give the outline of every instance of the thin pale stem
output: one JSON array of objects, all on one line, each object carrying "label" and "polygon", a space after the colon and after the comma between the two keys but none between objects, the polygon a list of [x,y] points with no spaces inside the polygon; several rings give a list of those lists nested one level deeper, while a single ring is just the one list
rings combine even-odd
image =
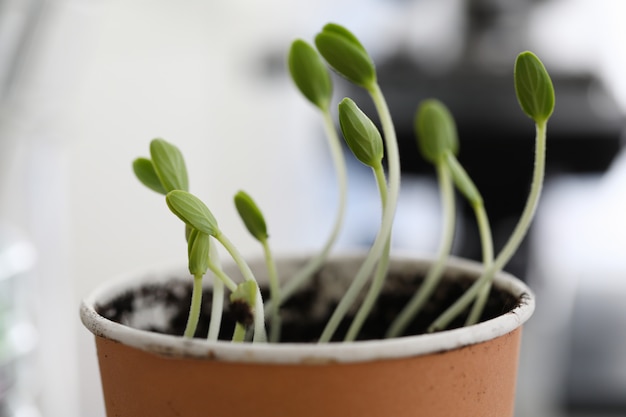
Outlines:
[{"label": "thin pale stem", "polygon": [[195,334],[197,327],[200,313],[201,309],[202,297],[202,275],[196,275],[193,279],[193,284],[191,304],[188,318],[186,326],[184,333],[184,337],[188,338],[192,338]]},{"label": "thin pale stem", "polygon": [[265,326],[265,322],[263,301],[258,283],[249,266],[239,251],[223,233],[216,233],[215,237],[224,247],[229,253],[240,270],[244,278],[245,279],[254,282],[256,286],[257,297],[254,308],[254,329],[253,342],[267,342],[267,336]]},{"label": "thin pale stem", "polygon": [[229,289],[229,291],[233,292],[237,289],[237,285],[234,280],[227,275],[223,270],[219,264],[219,263],[210,260],[208,264],[209,269],[216,277],[220,281]]},{"label": "thin pale stem", "polygon": [[[352,341],[356,339],[365,321],[370,314],[373,307],[377,300],[385,280],[389,263],[390,247],[391,244],[390,239],[388,239],[380,261],[377,266],[373,281],[364,300],[348,330],[348,331],[343,341]],[[383,210],[385,209],[387,202],[387,186],[383,168],[380,166],[373,169],[377,183],[382,204]]]},{"label": "thin pale stem", "polygon": [[224,301],[224,283],[220,280],[214,280],[213,287],[212,300],[211,315],[209,323],[209,327],[207,336],[207,340],[215,341],[218,340],[222,320]]},{"label": "thin pale stem", "polygon": [[[483,202],[480,202],[473,205],[474,210],[478,225],[482,248],[482,252],[483,264],[485,268],[489,268],[493,262],[493,244],[490,226]],[[488,298],[491,288],[491,282],[489,282],[481,289],[478,297],[472,307],[472,309],[466,320],[465,325],[471,325],[477,323],[481,316]]]},{"label": "thin pale stem", "polygon": [[518,249],[528,230],[533,219],[542,189],[545,172],[546,128],[546,122],[536,125],[535,163],[530,193],[521,216],[512,234],[505,245],[496,258],[490,268],[486,268],[481,276],[459,299],[435,320],[429,328],[430,332],[445,329],[451,321],[465,310],[485,285],[491,283],[496,273],[502,269]]},{"label": "thin pale stem", "polygon": [[[288,281],[284,285],[282,291],[281,303],[286,301],[293,293],[305,283],[319,270],[326,260],[331,250],[337,239],[344,221],[347,201],[347,173],[346,166],[340,139],[337,133],[330,111],[327,109],[322,112],[325,130],[337,179],[339,201],[332,231],[320,252],[316,256],[312,258]],[[273,308],[268,303],[267,308]],[[273,305],[274,301],[269,301]]]},{"label": "thin pale stem", "polygon": [[441,192],[441,201],[444,213],[442,233],[442,238],[435,263],[430,268],[421,286],[391,325],[386,335],[387,338],[398,337],[404,333],[406,329],[419,313],[435,289],[441,278],[452,247],[455,227],[455,199],[453,182],[447,165],[440,163],[436,165],[439,181],[438,181]]},{"label": "thin pale stem", "polygon": [[400,187],[400,159],[397,141],[396,133],[388,106],[378,84],[376,84],[370,93],[381,122],[386,150],[388,170],[388,179],[387,206],[383,215],[381,229],[385,230],[387,235],[391,235],[392,228],[396,210]]},{"label": "thin pale stem", "polygon": [[391,116],[386,102],[378,84],[368,90],[376,107],[381,122],[386,149],[389,175],[388,182],[387,208],[383,211],[381,226],[365,260],[353,281],[337,306],[319,339],[319,343],[329,342],[349,309],[353,304],[359,293],[370,277],[375,266],[380,259],[390,237],[396,209],[400,185],[400,169],[399,154],[396,135]]},{"label": "thin pale stem", "polygon": [[271,310],[271,325],[270,341],[274,343],[278,342],[280,338],[280,334],[281,324],[279,310],[280,312],[281,296],[281,292],[277,269],[267,239],[263,239],[261,242],[268,271],[268,276],[270,293],[270,297],[273,302]]},{"label": "thin pale stem", "polygon": [[[211,314],[208,332],[207,339],[214,341],[218,340],[221,326],[224,305],[225,279],[230,280],[221,270],[219,255],[216,244],[211,244],[209,247],[209,260],[211,264],[225,276],[225,278],[219,278],[217,273],[214,272],[212,267],[211,269],[215,277],[213,281],[213,288]],[[236,289],[236,285],[233,281],[229,288],[232,292]]]}]

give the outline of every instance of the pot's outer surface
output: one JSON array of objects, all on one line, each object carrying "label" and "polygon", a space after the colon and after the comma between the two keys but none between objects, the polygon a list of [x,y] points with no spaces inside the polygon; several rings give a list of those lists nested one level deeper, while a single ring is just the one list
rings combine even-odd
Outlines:
[{"label": "pot's outer surface", "polygon": [[[108,417],[172,416],[297,417],[317,416],[402,417],[452,417],[509,417],[513,415],[516,377],[522,325],[530,316],[534,308],[534,297],[524,284],[507,274],[501,274],[497,279],[497,286],[520,298],[520,304],[512,311],[477,325],[428,335],[349,343],[258,345],[189,340],[132,329],[106,320],[95,312],[98,297],[108,299],[124,286],[119,282],[97,292],[81,306],[82,321],[95,334],[105,402]],[[455,260],[453,268],[479,271],[481,267],[471,262]],[[425,262],[403,259],[403,268],[418,263],[424,268]]]},{"label": "pot's outer surface", "polygon": [[152,354],[100,337],[96,338],[106,407],[108,417],[178,416],[193,417],[253,416],[258,417],[419,417],[502,417],[513,416],[515,387],[521,328],[489,341],[445,352],[400,359],[340,364],[242,364],[230,362],[176,358]]}]

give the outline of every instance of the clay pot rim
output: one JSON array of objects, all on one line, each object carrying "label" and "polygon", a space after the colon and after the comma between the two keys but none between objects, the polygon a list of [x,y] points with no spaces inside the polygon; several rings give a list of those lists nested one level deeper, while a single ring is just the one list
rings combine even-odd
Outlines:
[{"label": "clay pot rim", "polygon": [[[520,299],[519,305],[509,312],[492,319],[471,326],[429,334],[381,340],[371,340],[346,343],[337,342],[322,344],[288,343],[274,344],[234,344],[227,341],[210,341],[156,333],[132,328],[109,320],[98,314],[95,308],[99,300],[109,300],[122,292],[130,284],[137,285],[153,272],[170,277],[172,272],[183,270],[179,267],[145,269],[122,275],[99,286],[81,302],[80,315],[83,325],[96,336],[111,340],[159,355],[178,357],[234,362],[268,364],[311,364],[350,363],[396,359],[429,354],[436,354],[491,340],[509,333],[520,327],[532,316],[535,306],[534,294],[525,283],[504,271],[495,276],[494,285]],[[482,270],[482,264],[467,259],[451,257],[447,265],[454,269],[463,269],[476,273]],[[418,257],[414,255],[394,254],[391,260],[422,263],[432,261],[432,257]],[[352,257],[361,255],[349,253],[332,256],[334,260],[344,257]]]}]

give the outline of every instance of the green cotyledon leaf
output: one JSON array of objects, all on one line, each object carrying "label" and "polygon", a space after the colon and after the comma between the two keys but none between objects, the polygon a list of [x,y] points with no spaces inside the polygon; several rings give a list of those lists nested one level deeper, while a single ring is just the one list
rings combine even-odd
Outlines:
[{"label": "green cotyledon leaf", "polygon": [[328,69],[317,51],[309,44],[302,40],[297,40],[292,43],[288,57],[288,65],[292,79],[303,95],[311,102],[323,111],[328,110],[332,95],[332,83]]},{"label": "green cotyledon leaf", "polygon": [[338,106],[340,126],[345,140],[352,152],[362,163],[371,167],[379,167],[382,163],[384,149],[382,137],[378,129],[368,116],[363,113],[353,100],[349,98],[344,98]]},{"label": "green cotyledon leaf", "polygon": [[262,242],[268,238],[267,226],[263,214],[254,201],[248,194],[243,191],[239,191],[234,198],[236,208],[248,231],[258,240]]},{"label": "green cotyledon leaf", "polygon": [[543,64],[536,55],[528,51],[519,54],[516,59],[514,73],[514,79],[516,95],[521,108],[525,113],[537,123],[545,123],[553,113],[555,102],[555,95],[552,81],[548,73]]},{"label": "green cotyledon leaf", "polygon": [[315,44],[319,52],[333,69],[346,78],[355,84],[368,89],[372,88],[377,81],[375,67],[373,61],[357,37],[344,27],[333,23],[329,23],[323,27],[322,31],[315,36]]},{"label": "green cotyledon leaf", "polygon": [[157,139],[151,140],[150,147],[150,154],[154,169],[159,178],[162,185],[167,192],[174,190],[181,190],[188,191],[188,175],[184,159],[179,149],[172,144],[162,139]]},{"label": "green cotyledon leaf", "polygon": [[135,175],[143,185],[152,190],[163,195],[167,194],[167,190],[163,186],[154,168],[153,164],[151,160],[147,158],[140,157],[135,159],[132,164]]},{"label": "green cotyledon leaf", "polygon": [[201,232],[196,229],[192,229],[188,238],[188,268],[190,273],[195,277],[204,275],[208,269],[210,260],[209,258],[210,238],[208,234]]},{"label": "green cotyledon leaf", "polygon": [[434,99],[427,99],[422,102],[417,110],[414,122],[414,127],[418,142],[419,148],[424,158],[428,161],[435,164],[441,162],[447,152],[457,155],[458,149],[458,136],[455,122],[450,112],[447,108],[441,101]]},{"label": "green cotyledon leaf", "polygon": [[166,201],[168,206],[172,212],[188,225],[195,229],[208,235],[215,236],[219,231],[216,220],[211,212],[205,204],[191,193],[181,190],[172,190],[166,196]]}]

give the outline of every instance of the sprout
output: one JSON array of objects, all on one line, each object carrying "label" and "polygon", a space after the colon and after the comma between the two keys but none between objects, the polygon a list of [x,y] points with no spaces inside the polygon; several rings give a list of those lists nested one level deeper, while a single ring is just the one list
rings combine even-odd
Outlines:
[{"label": "sprout", "polygon": [[428,271],[419,290],[415,292],[407,304],[397,316],[387,331],[386,337],[399,337],[421,311],[437,287],[444,273],[446,262],[452,249],[455,227],[455,199],[452,175],[447,164],[447,156],[453,156],[458,150],[458,142],[455,122],[449,110],[438,100],[430,99],[422,102],[418,108],[414,121],[414,128],[418,141],[418,146],[424,158],[435,166],[437,173],[438,183],[441,194],[441,205],[443,209],[443,225],[441,233],[441,240],[436,259]]},{"label": "sprout", "polygon": [[553,86],[550,77],[541,61],[533,54],[529,52],[522,52],[516,59],[514,71],[514,83],[518,101],[522,110],[535,121],[536,126],[535,143],[535,160],[530,191],[521,215],[510,237],[492,263],[485,266],[485,270],[479,279],[451,306],[438,317],[429,327],[429,331],[435,331],[443,329],[478,297],[477,307],[473,310],[468,325],[478,319],[486,298],[486,294],[496,273],[501,270],[516,252],[527,233],[535,213],[542,189],[545,172],[546,128],[547,122],[554,109],[555,102]]},{"label": "sprout", "polygon": [[[381,123],[388,166],[388,180],[381,194],[383,209],[381,225],[365,260],[354,279],[333,313],[319,339],[320,343],[329,341],[361,290],[371,278],[373,272],[376,267],[372,285],[366,297],[367,301],[376,300],[386,275],[386,270],[390,252],[390,241],[400,188],[400,159],[395,129],[389,109],[384,96],[378,84],[374,65],[368,53],[358,39],[344,27],[334,24],[327,24],[316,38],[315,43],[321,54],[333,68],[350,81],[366,89],[374,103]],[[362,308],[368,309],[367,305]],[[377,179],[381,176],[377,174]]]},{"label": "sprout", "polygon": [[272,331],[270,335],[270,341],[274,342],[278,342],[280,336],[281,322],[279,312],[281,300],[281,290],[276,267],[269,244],[266,223],[263,214],[254,201],[248,194],[243,191],[239,191],[234,198],[236,208],[245,225],[252,236],[256,238],[261,244],[264,251],[266,264],[268,269],[268,275],[270,287],[270,294],[272,302],[271,309],[271,313]]}]

